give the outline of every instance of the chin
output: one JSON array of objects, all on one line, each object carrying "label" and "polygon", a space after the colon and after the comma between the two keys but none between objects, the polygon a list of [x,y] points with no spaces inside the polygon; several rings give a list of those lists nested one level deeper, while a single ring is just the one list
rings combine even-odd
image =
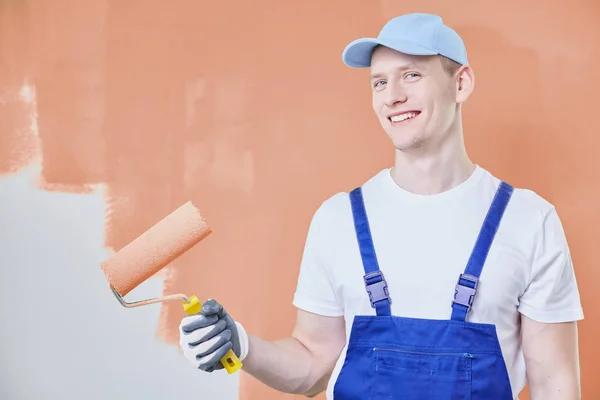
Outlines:
[{"label": "chin", "polygon": [[391,132],[389,135],[394,146],[397,150],[404,151],[421,148],[423,141],[422,135],[409,134],[405,132]]},{"label": "chin", "polygon": [[394,146],[396,150],[406,152],[418,149],[422,147],[422,142],[418,141],[417,141],[412,142],[394,143]]}]

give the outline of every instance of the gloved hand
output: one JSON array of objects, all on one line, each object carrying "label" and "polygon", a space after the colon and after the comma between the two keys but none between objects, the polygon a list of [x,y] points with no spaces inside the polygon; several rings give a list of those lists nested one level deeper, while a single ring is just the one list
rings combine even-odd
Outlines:
[{"label": "gloved hand", "polygon": [[184,317],[179,325],[180,335],[180,345],[186,358],[198,369],[208,372],[223,369],[220,359],[231,349],[242,362],[248,351],[248,337],[242,325],[232,319],[222,306],[215,300],[210,299],[203,304],[199,314]]}]

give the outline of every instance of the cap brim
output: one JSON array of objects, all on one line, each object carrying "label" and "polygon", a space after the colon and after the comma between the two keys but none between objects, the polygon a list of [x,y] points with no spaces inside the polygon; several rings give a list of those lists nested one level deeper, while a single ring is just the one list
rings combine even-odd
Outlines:
[{"label": "cap brim", "polygon": [[343,62],[350,67],[359,68],[363,68],[370,67],[371,63],[371,55],[374,48],[379,45],[384,46],[405,54],[414,55],[435,55],[439,53],[428,48],[407,41],[392,39],[363,38],[352,42],[344,49],[342,56]]}]

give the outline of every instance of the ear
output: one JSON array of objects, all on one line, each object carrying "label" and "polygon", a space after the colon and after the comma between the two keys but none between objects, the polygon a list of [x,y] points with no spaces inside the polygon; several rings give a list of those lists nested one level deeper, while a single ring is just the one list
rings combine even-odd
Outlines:
[{"label": "ear", "polygon": [[472,69],[469,65],[464,65],[457,71],[456,78],[456,102],[460,104],[466,101],[474,89],[475,82],[475,78],[474,73]]}]

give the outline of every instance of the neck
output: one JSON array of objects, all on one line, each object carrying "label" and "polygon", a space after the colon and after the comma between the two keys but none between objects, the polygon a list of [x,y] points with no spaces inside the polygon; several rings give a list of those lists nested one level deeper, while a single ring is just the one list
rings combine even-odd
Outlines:
[{"label": "neck", "polygon": [[460,184],[468,179],[476,168],[474,164],[469,158],[460,135],[456,135],[454,140],[449,140],[455,143],[445,143],[434,149],[421,148],[415,151],[407,152],[396,150],[395,164],[391,171],[391,175],[396,184],[405,190],[417,194],[428,195],[437,194],[448,190]]}]

